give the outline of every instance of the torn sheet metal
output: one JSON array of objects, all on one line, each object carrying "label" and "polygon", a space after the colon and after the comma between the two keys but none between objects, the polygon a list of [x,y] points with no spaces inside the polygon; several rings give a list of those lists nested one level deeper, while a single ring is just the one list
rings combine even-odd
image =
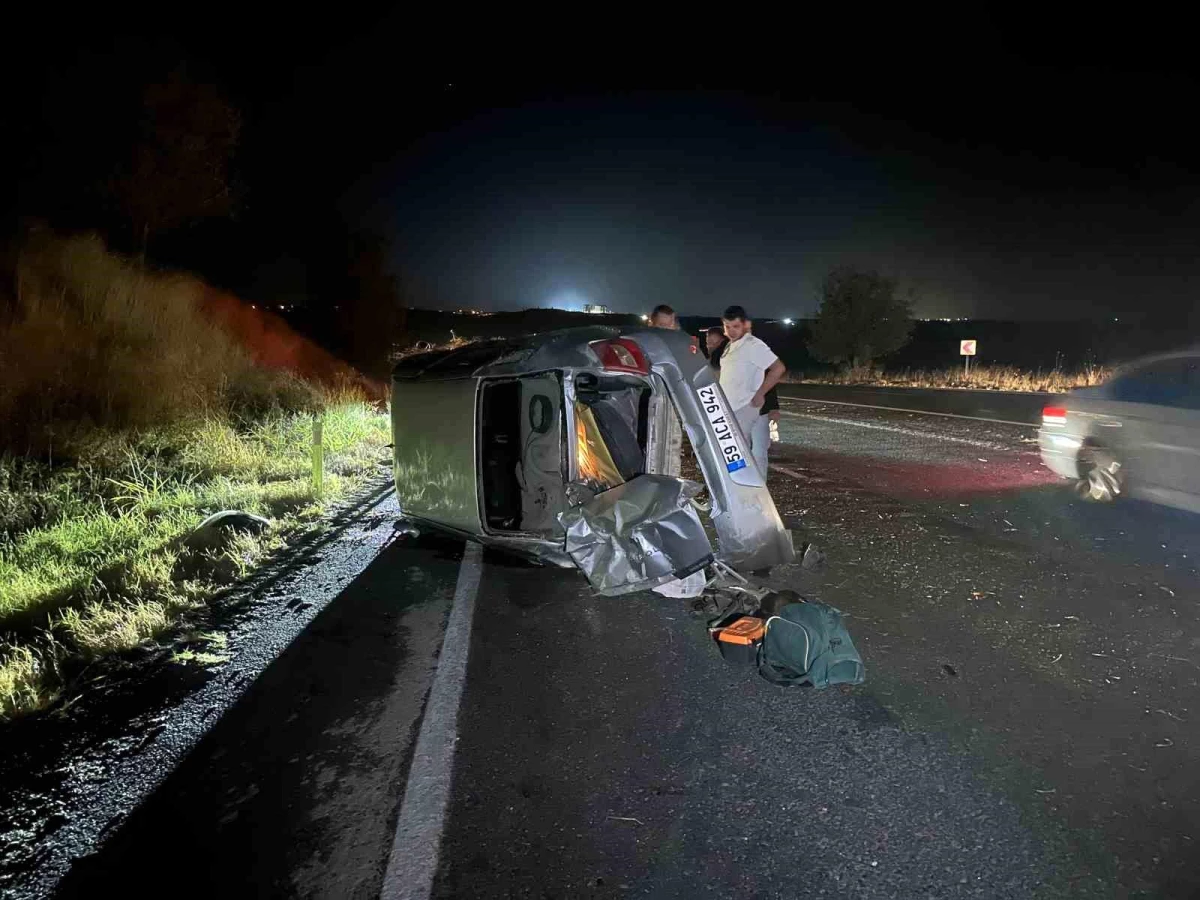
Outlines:
[{"label": "torn sheet metal", "polygon": [[781,520],[762,475],[755,466],[731,467],[714,419],[719,419],[725,435],[732,435],[739,452],[750,447],[724,397],[713,370],[699,355],[687,352],[688,335],[661,329],[650,329],[635,336],[651,363],[651,371],[664,382],[681,419],[712,497],[712,521],[717,533],[720,559],[741,570],[751,571],[789,563],[795,558],[791,535]]},{"label": "torn sheet metal", "polygon": [[702,568],[712,560],[712,549],[699,517],[689,501],[702,487],[688,480],[655,475],[644,475],[596,496],[586,504],[561,513],[560,520],[566,530],[566,550],[597,591],[604,595],[617,595],[648,589],[686,576]]}]

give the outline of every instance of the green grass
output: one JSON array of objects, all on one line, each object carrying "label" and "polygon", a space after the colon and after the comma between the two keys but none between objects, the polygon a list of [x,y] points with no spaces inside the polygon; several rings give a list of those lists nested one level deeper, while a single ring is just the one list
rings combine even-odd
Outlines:
[{"label": "green grass", "polygon": [[[97,432],[88,453],[71,466],[56,468],[20,457],[0,457],[0,721],[53,706],[70,684],[70,673],[91,662],[117,656],[144,644],[173,642],[203,621],[213,593],[246,574],[259,560],[320,515],[324,507],[378,473],[390,437],[387,417],[349,395],[331,398],[323,423],[326,472],[322,498],[314,496],[311,479],[312,416],[278,411],[247,423],[212,417],[192,426],[121,434]],[[239,536],[221,551],[202,558],[186,558],[180,542],[207,514],[232,507],[270,517],[275,527],[260,537]],[[218,658],[203,641],[176,648],[179,661],[204,662]]]}]

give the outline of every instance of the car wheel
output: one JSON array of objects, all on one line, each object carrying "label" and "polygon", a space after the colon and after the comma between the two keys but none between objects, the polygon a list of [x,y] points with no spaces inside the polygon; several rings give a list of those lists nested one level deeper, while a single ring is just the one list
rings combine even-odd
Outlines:
[{"label": "car wheel", "polygon": [[1124,473],[1121,461],[1116,455],[1106,448],[1098,446],[1087,446],[1081,453],[1079,460],[1080,479],[1075,487],[1081,497],[1096,502],[1111,502],[1124,493]]}]

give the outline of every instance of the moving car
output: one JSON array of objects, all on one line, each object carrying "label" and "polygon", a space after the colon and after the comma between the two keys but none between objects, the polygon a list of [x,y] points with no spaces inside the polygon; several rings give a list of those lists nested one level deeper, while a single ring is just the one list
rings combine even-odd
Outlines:
[{"label": "moving car", "polygon": [[[734,568],[756,570],[791,561],[793,545],[711,369],[690,336],[678,331],[591,327],[556,331],[520,339],[488,341],[405,357],[394,367],[392,389],[392,422],[396,489],[404,518],[558,565],[579,567],[600,593],[617,594],[658,586],[700,571],[716,558]],[[681,419],[712,498],[710,519],[719,544],[714,550],[692,498],[702,489],[696,482],[666,475],[670,416]]]},{"label": "moving car", "polygon": [[1127,494],[1187,510],[1200,511],[1200,348],[1152,357],[1122,367],[1102,386],[1074,390],[1044,409],[1039,441],[1044,463],[1056,473],[1076,480],[1082,496],[1105,502]]}]

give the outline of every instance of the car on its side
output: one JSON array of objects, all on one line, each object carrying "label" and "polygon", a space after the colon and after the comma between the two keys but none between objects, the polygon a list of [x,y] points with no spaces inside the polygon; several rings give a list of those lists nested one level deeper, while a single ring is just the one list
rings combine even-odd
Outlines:
[{"label": "car on its side", "polygon": [[[692,337],[678,330],[589,327],[550,332],[513,340],[495,340],[407,356],[395,366],[392,382],[392,423],[396,490],[404,518],[554,564],[579,567],[600,593],[618,594],[656,586],[693,574],[717,559],[735,568],[753,571],[792,561],[793,545],[716,379]],[[714,551],[692,499],[702,486],[671,475],[671,416],[680,419],[707,485],[718,546]]]},{"label": "car on its side", "polygon": [[1038,440],[1045,465],[1060,475],[1075,480],[1081,495],[1097,501],[1111,501],[1124,494],[1191,511],[1200,511],[1200,348],[1148,357],[1121,367],[1110,380],[1099,386],[1074,390],[1045,407]]}]

